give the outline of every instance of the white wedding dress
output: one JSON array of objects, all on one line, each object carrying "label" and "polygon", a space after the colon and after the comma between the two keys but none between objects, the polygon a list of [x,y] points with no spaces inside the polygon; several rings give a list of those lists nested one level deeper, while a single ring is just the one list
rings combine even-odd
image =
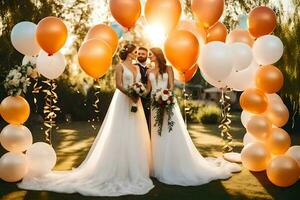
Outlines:
[{"label": "white wedding dress", "polygon": [[[24,178],[22,182],[17,186],[24,189],[53,191],[64,193],[73,193],[77,192],[83,195],[90,196],[117,196],[133,194],[140,195],[148,193],[154,186],[149,176],[151,163],[151,148],[150,139],[141,101],[137,103],[138,107],[138,111],[134,113],[130,111],[132,102],[127,96],[120,91],[116,90],[104,121],[98,134],[86,158],[79,167],[69,171],[54,171],[41,177],[33,177],[29,174]],[[126,88],[134,82],[133,73],[123,64],[123,86]],[[139,81],[142,76],[138,73],[135,81]]]},{"label": "white wedding dress", "polygon": [[[160,181],[167,184],[173,185],[192,186],[204,184],[217,179],[226,179],[232,176],[232,172],[236,172],[240,171],[240,166],[226,161],[221,158],[209,158],[205,159],[197,150],[192,141],[187,130],[178,105],[175,100],[174,113],[172,119],[174,122],[173,130],[169,132],[167,123],[168,119],[167,113],[164,114],[161,136],[158,133],[158,129],[154,125],[154,118],[155,112],[151,111],[151,138],[152,144],[153,170],[152,175]],[[159,75],[157,80],[154,74],[150,72],[149,77],[152,87],[152,94],[154,94],[157,89],[167,89],[168,83],[168,74]]]}]

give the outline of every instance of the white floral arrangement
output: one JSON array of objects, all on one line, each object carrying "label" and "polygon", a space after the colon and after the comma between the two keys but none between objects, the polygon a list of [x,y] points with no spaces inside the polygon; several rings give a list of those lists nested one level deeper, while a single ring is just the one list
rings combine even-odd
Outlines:
[{"label": "white floral arrangement", "polygon": [[[135,82],[137,83],[133,83],[127,90],[127,95],[130,97],[137,97],[135,98],[141,97],[146,95],[146,88],[143,83],[139,82]],[[138,104],[134,103],[131,108],[131,112],[137,112],[137,105]]]},{"label": "white floral arrangement", "polygon": [[12,70],[10,70],[4,82],[4,86],[8,93],[8,95],[14,95],[12,96],[24,94],[28,91],[27,90],[28,86],[30,86],[31,82],[30,78],[35,79],[39,76],[34,64],[28,63],[27,64],[19,66],[16,65]]},{"label": "white floral arrangement", "polygon": [[141,82],[137,82],[133,84],[129,87],[127,93],[128,91],[128,96],[132,96],[139,97],[144,96],[146,92],[146,88],[145,88],[144,84],[141,83]]}]

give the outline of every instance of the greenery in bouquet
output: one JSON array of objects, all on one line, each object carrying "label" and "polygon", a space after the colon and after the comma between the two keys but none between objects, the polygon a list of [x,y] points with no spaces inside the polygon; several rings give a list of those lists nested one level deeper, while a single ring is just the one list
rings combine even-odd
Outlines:
[{"label": "greenery in bouquet", "polygon": [[174,125],[174,120],[173,122],[172,118],[174,114],[173,110],[175,103],[175,98],[174,93],[170,90],[167,89],[163,90],[158,90],[154,95],[153,93],[152,102],[152,110],[155,112],[154,119],[155,120],[154,125],[155,126],[158,128],[158,134],[161,135],[164,118],[165,111],[168,117],[168,128],[169,132],[171,132]]}]

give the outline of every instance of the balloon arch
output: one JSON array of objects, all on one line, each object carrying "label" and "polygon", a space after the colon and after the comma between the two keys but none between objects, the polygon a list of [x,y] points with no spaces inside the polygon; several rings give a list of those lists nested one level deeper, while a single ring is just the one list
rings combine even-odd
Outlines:
[{"label": "balloon arch", "polygon": [[[243,109],[241,120],[247,131],[244,138],[244,147],[241,153],[241,160],[244,167],[255,172],[266,170],[268,178],[273,184],[283,187],[292,185],[300,178],[300,146],[290,147],[291,141],[289,134],[280,127],[284,126],[289,118],[289,113],[280,96],[276,94],[282,87],[284,78],[280,70],[273,65],[280,59],[283,53],[283,45],[280,39],[272,34],[276,26],[276,15],[270,8],[263,6],[256,7],[246,17],[249,25],[246,29],[240,28],[234,29],[228,35],[226,26],[219,20],[224,10],[224,0],[192,0],[191,7],[196,20],[180,20],[181,12],[181,5],[179,0],[146,0],[144,14],[148,23],[157,25],[165,28],[167,38],[164,44],[164,51],[167,58],[179,75],[179,80],[184,83],[190,81],[200,65],[201,73],[207,82],[223,91],[223,115],[222,134],[225,134],[225,139],[230,141],[229,124],[226,120],[228,108],[226,101],[226,90],[244,91],[240,98],[240,104]],[[2,156],[0,160],[1,178],[6,181],[13,182],[20,180],[27,173],[29,168],[39,175],[48,172],[54,167],[56,160],[56,153],[50,145],[39,142],[32,145],[32,136],[29,129],[22,125],[28,118],[30,113],[29,105],[25,99],[18,94],[13,93],[1,102],[1,115],[8,124],[1,132],[0,141],[3,147],[10,152]],[[52,80],[58,78],[64,71],[66,65],[65,56],[58,51],[65,45],[68,33],[67,28],[62,20],[56,17],[46,17],[36,25],[31,22],[21,22],[15,25],[11,33],[11,41],[16,50],[25,55],[25,60],[34,60],[33,56],[37,56],[36,63],[36,70],[50,81],[45,82],[53,89],[57,86]],[[118,23],[95,25],[89,30],[83,43],[78,52],[79,63],[84,72],[95,79],[101,78],[109,69],[118,45],[119,38],[124,33],[120,29],[120,25],[128,31],[133,29],[141,14],[141,4],[139,0],[110,0],[110,10],[113,17]],[[56,94],[51,89],[47,94],[47,109],[43,111],[47,114],[45,125],[51,130],[57,108],[51,103],[55,103]],[[48,142],[52,143],[48,132]]]}]

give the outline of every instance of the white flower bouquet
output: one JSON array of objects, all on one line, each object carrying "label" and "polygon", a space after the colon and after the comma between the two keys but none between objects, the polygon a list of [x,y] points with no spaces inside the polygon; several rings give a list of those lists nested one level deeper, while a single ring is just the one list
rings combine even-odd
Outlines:
[{"label": "white flower bouquet", "polygon": [[[127,95],[130,97],[136,97],[136,98],[144,96],[146,93],[146,89],[144,85],[140,82],[137,82],[133,84],[127,89]],[[137,105],[138,104],[134,103],[131,108],[131,112],[137,112]]]},{"label": "white flower bouquet", "polygon": [[174,95],[172,91],[167,89],[163,89],[165,90],[158,90],[154,95],[153,93],[152,104],[152,111],[153,109],[156,113],[155,118],[154,116],[155,120],[154,126],[157,126],[158,128],[158,134],[161,135],[161,133],[163,122],[164,112],[166,112],[168,116],[168,126],[169,132],[172,131],[172,130],[174,123],[172,120],[173,113],[173,109],[175,104],[174,99],[175,101]]}]

